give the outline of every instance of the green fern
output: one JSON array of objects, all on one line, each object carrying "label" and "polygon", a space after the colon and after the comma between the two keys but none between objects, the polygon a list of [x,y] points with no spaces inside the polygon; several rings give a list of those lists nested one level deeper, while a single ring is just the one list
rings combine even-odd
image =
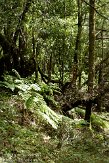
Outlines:
[{"label": "green fern", "polygon": [[18,93],[24,101],[25,108],[32,112],[33,113],[37,116],[42,120],[43,120],[48,123],[54,128],[56,129],[58,126],[59,122],[61,118],[62,117],[57,114],[47,106],[46,102],[45,102],[43,97],[47,94],[48,96],[53,95],[53,91],[50,86],[45,85],[41,88],[37,85],[39,84],[32,84],[25,79],[21,78],[20,77],[17,73],[16,71],[15,73],[18,78],[9,75],[5,75],[4,81],[0,83],[1,85],[6,87],[7,88],[11,89],[13,92],[16,88],[18,91]]},{"label": "green fern", "polygon": [[36,115],[42,120],[43,120],[48,123],[54,128],[57,129],[60,119],[61,121],[61,116],[57,114],[47,106],[43,98],[43,96],[37,94],[36,98],[35,96],[30,96],[27,100],[25,97],[26,101],[25,99],[25,105],[27,109],[28,109]]},{"label": "green fern", "polygon": [[[61,119],[61,116],[57,114],[47,106],[46,102],[44,100],[43,96],[39,94],[38,90],[37,92],[29,87],[30,88],[25,91],[19,91],[19,94],[25,102],[25,108],[26,108],[40,118],[40,120],[44,120],[46,122],[44,123],[49,123],[53,128],[57,129],[59,123]],[[38,89],[39,91],[39,86]],[[31,88],[33,88],[32,86]]]},{"label": "green fern", "polygon": [[1,80],[0,82],[0,86],[3,87],[10,89],[12,92],[15,90],[15,84],[14,83],[10,83],[6,81],[2,82]]},{"label": "green fern", "polygon": [[14,69],[12,69],[12,71],[16,76],[18,79],[21,79],[21,77],[19,73]]}]

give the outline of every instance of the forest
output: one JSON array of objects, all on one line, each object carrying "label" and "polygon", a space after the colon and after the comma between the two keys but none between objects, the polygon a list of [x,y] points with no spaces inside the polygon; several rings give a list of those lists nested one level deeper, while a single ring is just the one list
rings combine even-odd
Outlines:
[{"label": "forest", "polygon": [[23,0],[0,0],[0,163],[86,163],[109,163],[109,28],[109,0]]}]

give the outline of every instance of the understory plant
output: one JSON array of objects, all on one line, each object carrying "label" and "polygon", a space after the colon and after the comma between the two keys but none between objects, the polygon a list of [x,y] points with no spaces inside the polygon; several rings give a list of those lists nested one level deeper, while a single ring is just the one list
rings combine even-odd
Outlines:
[{"label": "understory plant", "polygon": [[[61,120],[61,116],[57,114],[48,106],[47,105],[44,99],[46,95],[46,98],[49,98],[51,94],[52,96],[53,94],[52,89],[48,86],[43,85],[42,88],[37,83],[33,84],[32,82],[27,79],[21,78],[16,71],[14,71],[18,74],[16,76],[8,75],[4,75],[4,81],[2,81],[0,82],[0,86],[10,89],[13,93],[16,92],[24,101],[24,109],[32,113],[40,118],[40,119],[45,121],[45,123],[49,123],[53,128],[57,129],[58,125]],[[55,100],[53,99],[52,100],[55,104]],[[47,97],[47,92],[49,92],[48,96]]]}]

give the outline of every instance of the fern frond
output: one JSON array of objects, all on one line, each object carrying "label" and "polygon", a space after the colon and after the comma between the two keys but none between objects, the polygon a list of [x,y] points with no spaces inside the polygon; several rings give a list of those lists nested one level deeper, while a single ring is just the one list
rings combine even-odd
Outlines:
[{"label": "fern frond", "polygon": [[4,82],[0,81],[0,86],[10,89],[12,91],[16,90],[15,89],[15,84],[13,83],[9,83],[5,81]]},{"label": "fern frond", "polygon": [[40,111],[37,112],[37,113],[42,119],[43,117],[43,121],[44,120],[48,123],[55,129],[59,128],[58,127],[58,123],[57,123],[53,120],[46,114]]},{"label": "fern frond", "polygon": [[21,79],[21,77],[19,73],[16,71],[18,70],[12,69],[12,72],[14,72],[17,78],[20,79]]},{"label": "fern frond", "polygon": [[41,91],[41,88],[37,85],[39,84],[31,84],[29,88],[29,90],[40,91]]},{"label": "fern frond", "polygon": [[[21,96],[23,97],[25,101],[25,105],[27,109],[28,109],[40,118],[40,119],[45,121],[45,122],[50,124],[53,128],[57,129],[58,125],[61,120],[61,116],[57,114],[47,106],[45,101],[44,100],[42,95],[41,97],[41,95],[37,93],[36,96],[29,96],[28,95],[28,93],[26,93],[25,96]],[[28,97],[27,99],[27,95]]]}]

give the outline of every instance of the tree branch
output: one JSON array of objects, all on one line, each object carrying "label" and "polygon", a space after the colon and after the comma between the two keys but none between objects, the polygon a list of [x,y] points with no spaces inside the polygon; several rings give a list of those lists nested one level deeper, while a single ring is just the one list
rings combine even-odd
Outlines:
[{"label": "tree branch", "polygon": [[20,30],[20,27],[25,18],[26,14],[28,11],[30,7],[33,0],[27,0],[26,3],[26,4],[23,11],[19,17],[18,24],[16,28],[16,30],[13,38],[13,42],[16,43]]},{"label": "tree branch", "polygon": [[11,43],[8,41],[4,35],[0,33],[0,44],[4,52],[4,55],[10,55],[10,50],[11,52],[12,48],[15,53],[17,52],[17,48]]},{"label": "tree branch", "polygon": [[92,6],[87,2],[84,0],[82,1],[86,3],[86,4],[94,9],[98,15],[107,20],[109,20],[109,18],[100,13],[97,9]]},{"label": "tree branch", "polygon": [[79,96],[78,99],[74,101],[74,100],[69,101],[71,102],[66,102],[63,104],[61,110],[62,108],[63,113],[67,113],[65,112],[69,111],[74,108],[79,106],[83,106],[86,107],[86,106],[89,102],[93,104],[98,104],[98,102],[99,98],[100,98],[106,94],[108,91],[109,93],[109,84],[108,84],[104,86],[104,88],[98,91],[94,91],[96,92],[94,96],[93,97],[87,96],[87,98],[85,98],[85,95],[81,100]]},{"label": "tree branch", "polygon": [[[48,80],[49,80],[49,77],[47,75],[43,74],[43,73],[38,65],[38,70],[42,78],[42,81],[43,79],[45,83],[45,79]],[[63,83],[59,80],[57,80],[51,79],[50,82],[53,83],[57,83],[61,84]],[[46,83],[47,83],[47,82],[46,81]]]}]

